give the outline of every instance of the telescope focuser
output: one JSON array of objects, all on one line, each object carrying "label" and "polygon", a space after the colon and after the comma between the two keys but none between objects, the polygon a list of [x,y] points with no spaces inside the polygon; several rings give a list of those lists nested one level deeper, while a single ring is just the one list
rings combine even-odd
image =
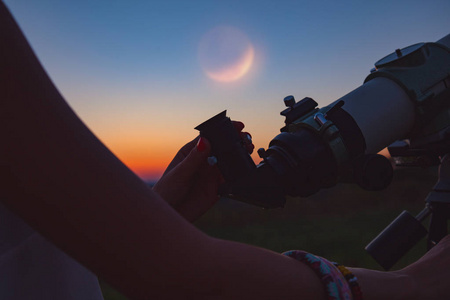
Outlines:
[{"label": "telescope focuser", "polygon": [[217,164],[225,180],[225,184],[220,187],[219,193],[220,195],[268,208],[284,206],[285,200],[282,185],[278,183],[278,178],[272,174],[272,170],[266,166],[256,166],[246,149],[231,121],[226,115],[226,111],[225,110],[194,128],[200,131],[200,135],[207,138],[210,142],[212,147],[211,154],[216,158]]},{"label": "telescope focuser", "polygon": [[320,189],[334,186],[337,182],[355,182],[365,189],[374,190],[385,188],[392,180],[392,168],[390,162],[382,156],[374,154],[365,154],[365,140],[356,122],[344,109],[344,101],[340,101],[323,108],[317,108],[318,103],[308,96],[297,103],[292,95],[284,98],[284,102],[287,107],[280,114],[285,117],[285,125],[270,143],[267,149],[262,148],[257,151],[263,162],[255,165],[246,150],[225,111],[213,117],[195,128],[212,143],[212,156],[217,157],[217,164],[227,182],[220,188],[220,195],[269,208],[284,206],[286,196],[305,197],[315,193]]}]

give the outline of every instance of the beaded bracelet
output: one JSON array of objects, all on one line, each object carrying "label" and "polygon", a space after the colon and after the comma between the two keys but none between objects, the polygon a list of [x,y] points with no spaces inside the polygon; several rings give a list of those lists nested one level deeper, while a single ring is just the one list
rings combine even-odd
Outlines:
[{"label": "beaded bracelet", "polygon": [[333,263],[325,259],[306,252],[297,250],[289,251],[283,253],[283,255],[291,257],[299,261],[304,263],[310,267],[319,277],[325,288],[327,299],[332,300],[338,300],[342,299],[349,300],[353,299],[352,295],[352,291],[349,284],[346,279],[344,275],[340,271]]},{"label": "beaded bracelet", "polygon": [[362,294],[362,292],[357,280],[357,277],[346,268],[346,267],[335,262],[332,263],[339,269],[339,270],[345,278],[350,286],[353,297],[354,300],[361,300],[363,299]]}]

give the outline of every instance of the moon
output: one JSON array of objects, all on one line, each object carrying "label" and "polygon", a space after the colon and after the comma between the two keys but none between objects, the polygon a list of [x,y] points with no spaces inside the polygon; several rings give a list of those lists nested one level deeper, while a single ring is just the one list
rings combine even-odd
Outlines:
[{"label": "moon", "polygon": [[255,53],[254,47],[246,35],[238,29],[230,26],[220,26],[212,29],[205,34],[200,41],[198,54],[201,67],[207,76],[212,79],[219,82],[230,82],[238,80],[248,73],[254,61]]}]

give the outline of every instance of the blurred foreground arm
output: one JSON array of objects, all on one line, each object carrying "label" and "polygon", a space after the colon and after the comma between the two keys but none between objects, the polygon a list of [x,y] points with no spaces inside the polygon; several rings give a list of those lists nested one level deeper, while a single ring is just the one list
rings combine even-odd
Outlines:
[{"label": "blurred foreground arm", "polygon": [[[134,298],[181,299],[325,299],[323,286],[312,270],[295,260],[257,247],[211,238],[196,229],[116,158],[89,130],[72,111],[53,85],[4,5],[0,2],[0,142],[1,201],[13,211],[55,244],[127,295]],[[449,250],[438,245],[431,254],[398,276],[393,273],[356,269],[366,299],[399,299],[407,293],[414,295],[415,280],[423,279],[423,273],[431,275],[426,283],[433,282],[437,288],[429,299],[441,299],[450,293],[450,285],[443,281],[449,277],[450,263],[446,257]]]},{"label": "blurred foreground arm", "polygon": [[210,297],[214,294],[236,299],[247,298],[251,295],[257,298],[272,298],[269,293],[258,288],[270,285],[280,297],[304,295],[320,295],[322,287],[309,269],[290,259],[268,251],[244,245],[215,240],[203,234],[183,218],[115,157],[89,130],[73,112],[55,88],[38,61],[4,4],[0,2],[0,135],[2,143],[0,147],[2,202],[55,244],[127,295],[138,298],[148,295],[160,299],[167,298]]}]

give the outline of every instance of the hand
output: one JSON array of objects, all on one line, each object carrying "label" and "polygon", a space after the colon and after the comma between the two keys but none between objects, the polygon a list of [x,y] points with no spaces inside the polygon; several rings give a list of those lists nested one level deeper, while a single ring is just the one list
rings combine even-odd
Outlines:
[{"label": "hand", "polygon": [[413,279],[414,285],[417,288],[416,293],[416,299],[447,299],[450,294],[450,286],[449,282],[450,274],[450,237],[449,235],[444,238],[434,247],[427,252],[420,260],[399,271],[409,276]]},{"label": "hand", "polygon": [[[162,177],[155,185],[152,189],[156,192],[189,221],[193,221],[199,217],[214,205],[219,200],[218,192],[219,185],[224,181],[217,166],[210,166],[207,162],[207,158],[210,154],[211,146],[208,140],[204,138],[198,137],[184,146],[183,146],[169,165]],[[233,121],[233,124],[240,135],[244,145],[249,153],[253,152],[254,147],[252,143],[250,134],[242,131],[244,124],[240,122]]]}]

